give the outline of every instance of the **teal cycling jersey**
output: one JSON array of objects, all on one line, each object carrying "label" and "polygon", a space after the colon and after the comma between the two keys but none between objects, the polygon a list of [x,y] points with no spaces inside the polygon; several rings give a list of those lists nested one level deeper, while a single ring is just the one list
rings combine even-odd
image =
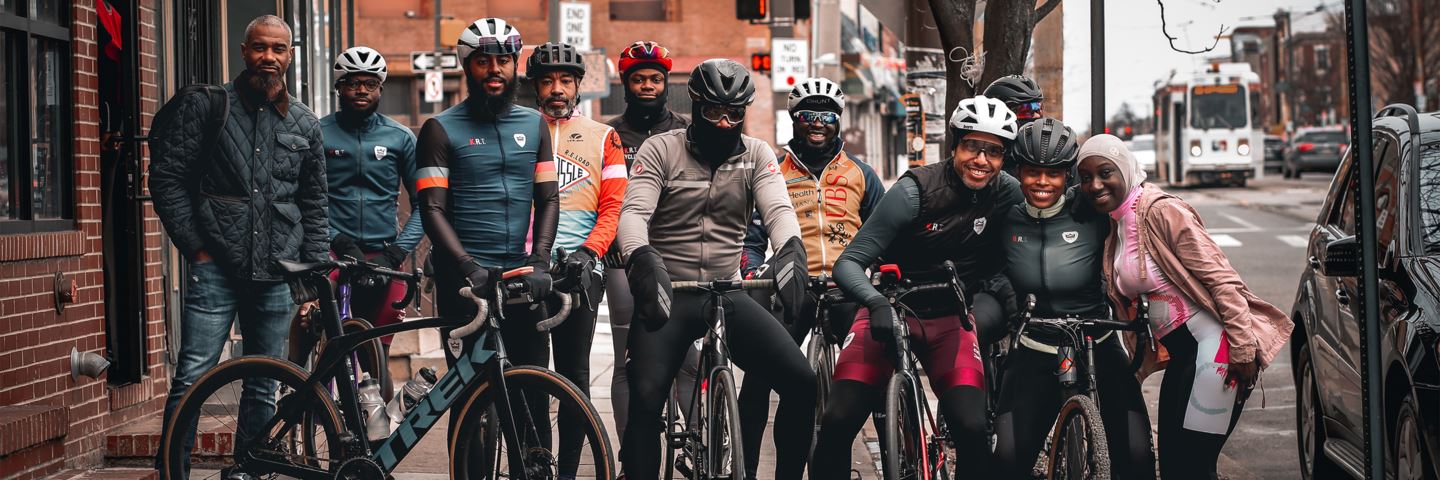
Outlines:
[{"label": "teal cycling jersey", "polygon": [[[381,114],[371,114],[358,122],[342,121],[337,112],[320,119],[326,162],[326,176],[328,184],[330,237],[343,234],[356,239],[361,247],[368,251],[380,250],[393,243],[408,252],[414,250],[424,234],[414,193],[416,174],[416,138],[409,128]],[[401,229],[397,229],[400,188],[406,189],[411,206],[411,214]]]}]

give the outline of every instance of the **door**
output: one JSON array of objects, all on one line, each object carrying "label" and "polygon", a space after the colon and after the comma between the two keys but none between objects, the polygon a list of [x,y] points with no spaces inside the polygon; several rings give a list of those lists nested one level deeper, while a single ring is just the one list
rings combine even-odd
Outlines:
[{"label": "door", "polygon": [[[1331,428],[1331,437],[1353,442],[1358,440],[1362,425],[1358,376],[1351,351],[1354,347],[1355,317],[1350,306],[1358,304],[1354,278],[1329,277],[1322,274],[1317,263],[1312,263],[1313,283],[1307,287],[1313,310],[1310,337],[1311,354],[1319,391],[1319,400],[1328,416],[1339,424],[1339,429]],[[1357,183],[1352,157],[1346,159],[1332,187],[1326,212],[1312,237],[1309,254],[1312,259],[1324,259],[1324,247],[1330,242],[1355,234],[1355,194]]]},{"label": "door", "polygon": [[140,100],[136,20],[139,12],[133,0],[98,0],[96,4],[98,44],[97,78],[100,113],[100,149],[103,264],[107,352],[113,363],[107,376],[109,384],[120,385],[138,382],[147,370],[145,341],[147,302],[144,237],[144,197],[140,181],[141,170],[137,123]]}]

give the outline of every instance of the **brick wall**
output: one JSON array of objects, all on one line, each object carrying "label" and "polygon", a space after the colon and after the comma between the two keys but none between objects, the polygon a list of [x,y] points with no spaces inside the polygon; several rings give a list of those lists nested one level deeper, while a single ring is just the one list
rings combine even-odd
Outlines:
[{"label": "brick wall", "polygon": [[[101,225],[100,163],[98,134],[97,21],[94,0],[75,0],[71,13],[73,110],[75,230],[27,235],[0,235],[0,335],[0,406],[41,405],[65,407],[68,424],[62,445],[65,468],[95,466],[103,462],[105,432],[162,408],[168,381],[165,363],[164,291],[161,285],[163,234],[152,207],[146,206],[144,226],[147,304],[146,321],[146,376],[140,383],[112,389],[103,379],[70,379],[69,351],[73,347],[83,352],[106,353]],[[158,106],[155,0],[138,0],[141,7],[141,77],[143,126]],[[78,284],[78,297],[59,314],[54,311],[53,277],[58,271]],[[0,471],[0,478],[19,472]]]}]

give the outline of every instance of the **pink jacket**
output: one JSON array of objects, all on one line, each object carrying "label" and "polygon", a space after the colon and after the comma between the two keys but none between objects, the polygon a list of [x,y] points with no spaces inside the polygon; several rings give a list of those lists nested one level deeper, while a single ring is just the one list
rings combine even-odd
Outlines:
[{"label": "pink jacket", "polygon": [[[1223,324],[1229,343],[1230,363],[1247,363],[1258,358],[1261,366],[1268,365],[1287,341],[1294,327],[1292,320],[1282,311],[1257,297],[1245,285],[1220,248],[1209,236],[1198,214],[1184,201],[1148,183],[1139,187],[1144,189],[1135,205],[1140,251],[1151,256],[1162,273],[1195,303],[1210,313]],[[1118,294],[1113,268],[1117,232],[1112,220],[1112,233],[1105,241],[1103,271],[1111,301],[1127,311],[1133,311],[1133,301]]]}]

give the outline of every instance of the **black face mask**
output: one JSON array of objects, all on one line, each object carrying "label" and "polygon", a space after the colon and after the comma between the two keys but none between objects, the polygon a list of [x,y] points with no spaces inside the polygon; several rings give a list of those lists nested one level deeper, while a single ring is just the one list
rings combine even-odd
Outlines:
[{"label": "black face mask", "polygon": [[[626,109],[623,115],[629,123],[638,127],[646,128],[659,122],[664,112],[670,87],[667,83],[665,88],[653,99],[641,99],[627,86],[624,88],[625,94]],[[666,79],[668,83],[668,73]]]},{"label": "black face mask", "polygon": [[698,151],[702,159],[714,167],[722,163],[735,153],[740,144],[740,138],[743,124],[737,125],[729,129],[722,129],[704,118],[701,114],[702,102],[693,102],[692,107],[692,122],[688,129],[687,136]]}]

